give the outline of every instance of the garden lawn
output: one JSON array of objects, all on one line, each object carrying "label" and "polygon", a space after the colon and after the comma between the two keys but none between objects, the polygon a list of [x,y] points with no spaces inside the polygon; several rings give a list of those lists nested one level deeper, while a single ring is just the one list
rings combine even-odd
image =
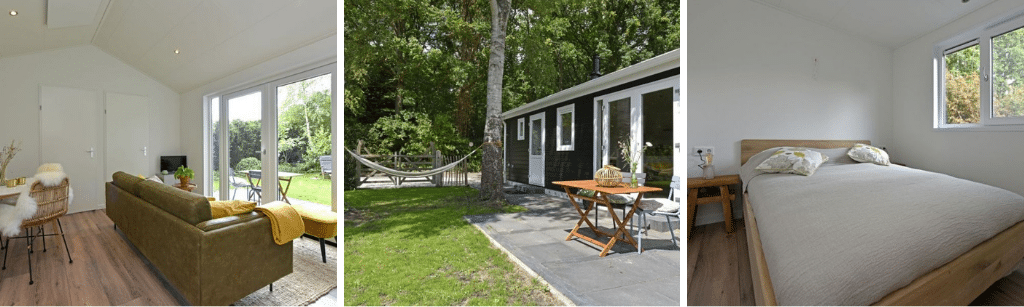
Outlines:
[{"label": "garden lawn", "polygon": [[[289,199],[299,199],[329,206],[331,205],[331,179],[320,178],[320,173],[311,173],[293,177],[288,192]],[[216,191],[219,189],[219,180],[213,181],[213,190]],[[244,191],[239,191],[237,197],[244,198]]]},{"label": "garden lawn", "polygon": [[[500,251],[492,247],[487,237],[463,219],[464,215],[492,213],[498,210],[481,206],[473,202],[478,192],[466,187],[414,188],[348,191],[344,193],[346,210],[344,231],[345,271],[344,305],[550,305],[559,304],[544,285],[522,272]],[[523,211],[522,207],[507,206],[506,211]]]}]

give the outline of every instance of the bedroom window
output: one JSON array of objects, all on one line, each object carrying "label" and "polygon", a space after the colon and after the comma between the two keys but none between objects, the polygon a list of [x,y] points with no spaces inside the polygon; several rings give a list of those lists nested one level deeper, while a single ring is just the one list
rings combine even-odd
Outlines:
[{"label": "bedroom window", "polygon": [[517,140],[524,140],[525,138],[525,119],[523,118],[519,118],[517,122]]},{"label": "bedroom window", "polygon": [[557,151],[572,151],[574,148],[574,125],[575,119],[574,104],[569,105],[558,108],[556,112],[556,131]]},{"label": "bedroom window", "polygon": [[990,25],[966,32],[936,45],[936,108],[935,129],[984,130],[1024,130],[1024,19],[1015,18],[1009,20],[1003,19]]}]

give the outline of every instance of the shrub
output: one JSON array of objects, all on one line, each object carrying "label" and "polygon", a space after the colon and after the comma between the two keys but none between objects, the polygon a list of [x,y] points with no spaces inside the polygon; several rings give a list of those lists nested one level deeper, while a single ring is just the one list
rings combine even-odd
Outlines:
[{"label": "shrub", "polygon": [[[343,175],[344,173],[343,190],[353,190],[360,185],[360,178],[359,174],[357,170],[357,166],[358,162],[347,153],[342,155],[344,164],[344,168]],[[336,167],[334,171],[336,175],[337,173]]]},{"label": "shrub", "polygon": [[248,157],[241,159],[235,168],[236,171],[257,170],[261,169],[261,161],[254,157]]}]

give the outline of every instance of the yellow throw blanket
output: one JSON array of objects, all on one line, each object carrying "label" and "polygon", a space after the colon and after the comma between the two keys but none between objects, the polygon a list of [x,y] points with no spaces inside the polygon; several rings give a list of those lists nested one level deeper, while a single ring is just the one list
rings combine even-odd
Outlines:
[{"label": "yellow throw blanket", "polygon": [[272,227],[273,236],[276,244],[282,245],[299,237],[304,233],[304,225],[301,217],[296,210],[286,203],[279,201],[275,201],[265,205],[256,207],[255,211],[262,213],[270,219]]}]

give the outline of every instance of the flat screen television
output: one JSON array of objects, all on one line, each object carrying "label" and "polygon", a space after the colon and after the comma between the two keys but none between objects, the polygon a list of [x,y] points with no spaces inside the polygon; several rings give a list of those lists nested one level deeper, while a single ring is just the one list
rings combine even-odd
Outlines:
[{"label": "flat screen television", "polygon": [[172,174],[177,170],[179,166],[183,166],[187,167],[187,156],[160,156],[160,171],[166,171],[171,174]]}]

